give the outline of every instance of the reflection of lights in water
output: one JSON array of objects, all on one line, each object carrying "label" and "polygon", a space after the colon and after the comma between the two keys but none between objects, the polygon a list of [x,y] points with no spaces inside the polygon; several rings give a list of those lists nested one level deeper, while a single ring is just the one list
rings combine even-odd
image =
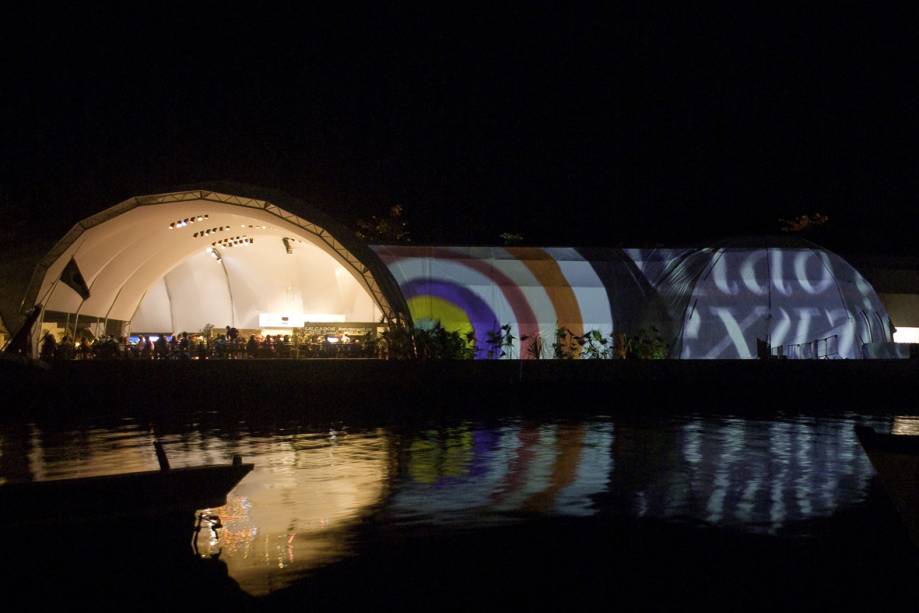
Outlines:
[{"label": "reflection of lights in water", "polygon": [[919,417],[915,416],[894,416],[891,432],[892,434],[903,435],[919,435]]},{"label": "reflection of lights in water", "polygon": [[[863,500],[873,472],[852,431],[853,419],[801,418],[764,420],[693,416],[634,423],[600,419],[561,423],[507,420],[496,426],[470,423],[391,435],[380,430],[366,434],[351,434],[342,428],[326,428],[307,434],[282,433],[226,437],[195,431],[162,436],[174,467],[227,462],[234,452],[257,466],[229,496],[227,506],[208,510],[221,518],[217,541],[204,529],[198,542],[202,554],[220,554],[232,578],[250,593],[265,593],[286,585],[304,572],[348,554],[347,536],[357,520],[382,503],[387,529],[428,530],[433,525],[457,525],[474,529],[535,515],[588,515],[599,512],[623,512],[655,519],[691,519],[756,531],[779,530],[797,521],[824,517]],[[23,428],[26,444],[18,444],[30,472],[42,478],[83,476],[157,468],[148,429],[131,423],[123,428],[54,432]],[[895,417],[894,432],[907,433],[919,430],[919,417]],[[8,433],[1,437],[4,452],[15,448]],[[372,515],[369,530],[380,520]],[[390,476],[391,460],[398,473]],[[9,456],[0,467],[10,467]]]},{"label": "reflection of lights in water", "polygon": [[379,501],[387,478],[388,446],[378,433],[367,435],[352,435],[339,431],[332,442],[327,435],[307,435],[260,441],[245,457],[257,466],[229,495],[227,505],[213,510],[223,521],[218,547],[231,575],[245,591],[255,594],[266,593],[280,587],[293,578],[290,571],[301,572],[338,558],[346,553],[343,531],[369,507]]},{"label": "reflection of lights in water", "polygon": [[513,512],[517,511],[587,515],[592,513],[591,495],[604,490],[612,461],[610,456],[611,428],[610,424],[549,425],[537,426],[525,425],[501,428],[472,427],[469,423],[458,427],[417,432],[405,446],[406,452],[401,459],[402,480],[391,502],[394,512],[430,514],[435,522],[465,521],[474,509],[489,513]]}]

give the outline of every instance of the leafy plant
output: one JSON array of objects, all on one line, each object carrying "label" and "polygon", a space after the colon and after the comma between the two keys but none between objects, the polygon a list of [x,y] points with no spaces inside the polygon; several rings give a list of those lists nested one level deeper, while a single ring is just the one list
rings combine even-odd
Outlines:
[{"label": "leafy plant", "polygon": [[569,330],[563,327],[556,327],[555,341],[552,346],[553,348],[553,359],[573,359],[579,355],[580,351],[580,345],[576,336]]},{"label": "leafy plant", "polygon": [[410,243],[411,239],[407,221],[405,217],[405,209],[400,205],[396,204],[388,209],[388,216],[380,218],[376,216],[371,216],[370,220],[359,219],[356,223],[356,234],[359,239],[369,243]]},{"label": "leafy plant", "polygon": [[423,360],[451,360],[468,359],[472,357],[467,339],[457,331],[448,331],[441,326],[440,322],[436,322],[432,329],[414,329],[415,344],[418,357]]},{"label": "leafy plant", "polygon": [[588,331],[581,337],[577,337],[582,349],[581,353],[581,357],[585,359],[609,359],[611,356],[611,350],[609,346],[609,342],[598,329]]},{"label": "leafy plant", "polygon": [[501,329],[488,331],[486,336],[487,350],[487,357],[490,359],[498,359],[504,356],[503,345],[503,335]]},{"label": "leafy plant", "polygon": [[210,341],[212,337],[215,326],[210,323],[204,325],[201,331],[201,335],[206,341]]},{"label": "leafy plant", "polygon": [[617,359],[627,359],[631,351],[631,339],[622,332],[616,332],[611,336],[613,343],[613,356]]},{"label": "leafy plant", "polygon": [[812,215],[806,214],[802,214],[790,219],[786,219],[780,218],[781,230],[788,233],[801,233],[812,230],[817,227],[822,226],[829,221],[828,216],[818,211]]},{"label": "leafy plant", "polygon": [[534,336],[530,337],[526,336],[521,336],[521,342],[529,340],[526,349],[527,354],[533,359],[543,359],[545,356],[545,341],[538,332]]},{"label": "leafy plant", "polygon": [[516,340],[511,331],[511,324],[506,324],[501,327],[501,339],[502,355],[507,355],[510,359],[514,359],[514,341]]},{"label": "leafy plant", "polygon": [[630,341],[630,358],[647,359],[664,359],[668,357],[669,349],[664,339],[660,334],[656,327],[651,326],[650,329],[642,328],[634,335]]},{"label": "leafy plant", "polygon": [[404,321],[399,320],[391,323],[381,332],[381,342],[385,350],[385,354],[388,359],[398,359],[402,360],[411,359],[417,359],[417,355],[415,346],[414,329],[407,325]]},{"label": "leafy plant", "polygon": [[469,359],[473,359],[477,356],[478,348],[478,340],[474,330],[470,330],[466,332],[465,336]]},{"label": "leafy plant", "polygon": [[381,333],[381,341],[386,351],[388,359],[449,360],[472,359],[475,355],[474,335],[468,334],[464,335],[457,331],[446,330],[438,321],[429,329],[413,328],[400,322],[389,326]]}]

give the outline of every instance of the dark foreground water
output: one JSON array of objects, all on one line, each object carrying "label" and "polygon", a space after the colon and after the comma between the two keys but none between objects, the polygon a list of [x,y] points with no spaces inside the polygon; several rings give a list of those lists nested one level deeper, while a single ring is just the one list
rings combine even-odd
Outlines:
[{"label": "dark foreground water", "polygon": [[5,538],[3,592],[24,602],[12,610],[81,604],[119,608],[180,608],[348,610],[357,606],[473,609],[553,607],[574,610],[603,607],[678,608],[694,602],[717,608],[813,607],[861,603],[882,609],[917,606],[917,557],[852,430],[859,422],[904,433],[919,433],[919,417],[799,415],[758,418],[703,414],[629,419],[600,415],[564,420],[503,418],[395,424],[311,423],[225,415],[215,411],[177,419],[104,418],[52,425],[19,420],[0,424],[0,482],[67,478],[154,469],[153,438],[163,441],[173,466],[226,462],[237,453],[257,466],[230,495],[226,507],[207,510],[221,517],[222,527],[177,539],[143,520],[109,527],[51,527],[12,530]]}]

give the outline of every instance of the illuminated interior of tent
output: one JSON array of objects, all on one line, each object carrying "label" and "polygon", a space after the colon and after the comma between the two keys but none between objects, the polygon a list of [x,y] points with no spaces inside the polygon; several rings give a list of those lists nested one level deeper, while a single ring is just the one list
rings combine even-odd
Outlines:
[{"label": "illuminated interior of tent", "polygon": [[[293,329],[316,324],[328,329],[369,328],[379,323],[387,305],[373,279],[361,262],[324,229],[262,201],[239,199],[229,203],[211,194],[178,194],[170,201],[145,202],[135,198],[80,223],[59,245],[47,267],[36,297],[45,305],[45,325],[88,328],[99,334],[194,333],[211,324],[220,332],[226,325],[238,329],[241,334],[290,334]],[[78,293],[57,279],[71,258],[77,261],[91,295],[84,301]]]}]

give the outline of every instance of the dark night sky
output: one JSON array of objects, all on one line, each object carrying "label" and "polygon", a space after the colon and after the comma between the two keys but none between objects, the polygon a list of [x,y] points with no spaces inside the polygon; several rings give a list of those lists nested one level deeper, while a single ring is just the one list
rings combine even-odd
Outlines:
[{"label": "dark night sky", "polygon": [[707,14],[622,9],[614,13],[531,11],[499,15],[488,12],[405,14],[374,12],[191,15],[184,13],[86,13],[36,15],[14,24],[4,38],[0,194],[13,214],[54,237],[78,219],[130,196],[199,181],[231,180],[274,188],[311,201],[347,224],[399,202],[407,208],[416,242],[496,243],[502,231],[520,231],[530,243],[611,245],[687,243],[735,234],[778,231],[777,218],[823,210],[831,220],[815,239],[847,252],[917,251],[913,238],[918,222],[919,40],[912,16],[868,12],[798,13],[766,8]]}]

